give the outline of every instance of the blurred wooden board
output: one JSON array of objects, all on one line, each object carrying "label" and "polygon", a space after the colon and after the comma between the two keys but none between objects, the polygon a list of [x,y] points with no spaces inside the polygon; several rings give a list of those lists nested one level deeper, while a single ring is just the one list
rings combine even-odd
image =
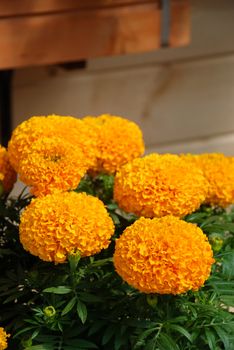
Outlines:
[{"label": "blurred wooden board", "polygon": [[[20,0],[0,0],[0,68],[4,69],[38,65],[53,64],[97,57],[150,51],[161,48],[162,9],[161,1],[153,0],[87,0],[83,1],[65,0]],[[176,47],[188,44],[190,36],[189,11],[189,5],[188,0],[171,0],[169,46]]]}]

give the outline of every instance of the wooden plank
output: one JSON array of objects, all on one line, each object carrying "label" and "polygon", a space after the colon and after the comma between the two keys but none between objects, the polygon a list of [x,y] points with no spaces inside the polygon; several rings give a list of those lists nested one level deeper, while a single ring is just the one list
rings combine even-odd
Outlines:
[{"label": "wooden plank", "polygon": [[[26,16],[4,17],[0,19],[0,69],[21,67],[37,65],[53,64],[95,57],[150,51],[160,48],[161,42],[161,10],[157,1],[141,1],[141,3],[130,6],[109,7],[98,9],[82,9],[67,11]],[[189,39],[188,22],[188,0],[175,0],[173,6],[171,27],[173,32],[170,37],[170,45],[174,47],[187,44]]]},{"label": "wooden plank", "polygon": [[105,7],[124,6],[122,5],[128,6],[137,4],[156,3],[160,4],[160,0],[84,0],[76,0],[78,1],[70,0],[32,0],[20,0],[20,5],[18,0],[0,0],[0,17],[12,16],[23,15],[36,14],[52,12],[57,12],[69,10],[86,9]]},{"label": "wooden plank", "polygon": [[63,14],[50,15],[4,19],[0,21],[0,68],[20,67],[34,65],[39,65],[69,61],[99,56],[122,54],[129,52],[134,52],[151,50],[160,46],[160,12],[157,5],[139,5],[134,7],[134,11],[129,11],[124,8],[118,10],[110,9],[99,11],[80,11]]},{"label": "wooden plank", "polygon": [[190,31],[191,29],[190,24],[191,18],[190,13],[190,9],[187,2],[183,1],[179,1],[173,2],[172,0],[171,7],[171,11],[170,30],[169,45],[170,47],[174,47],[183,46],[189,44],[190,38]]}]

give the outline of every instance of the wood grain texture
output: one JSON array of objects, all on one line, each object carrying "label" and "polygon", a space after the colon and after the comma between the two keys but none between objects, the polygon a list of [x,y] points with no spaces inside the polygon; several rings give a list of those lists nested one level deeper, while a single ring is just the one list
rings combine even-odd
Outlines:
[{"label": "wood grain texture", "polygon": [[121,6],[129,6],[139,4],[152,3],[156,3],[160,6],[160,0],[77,0],[26,0],[20,0],[20,5],[18,0],[0,0],[0,17],[14,16],[21,15],[28,15],[45,13],[52,12],[57,12],[69,10],[86,9],[92,9]]},{"label": "wood grain texture", "polygon": [[[74,1],[41,1],[41,5],[46,13],[36,13],[24,15],[17,13],[13,16],[1,16],[0,21],[0,68],[13,68],[37,65],[53,64],[95,57],[150,51],[160,48],[161,32],[161,10],[157,1],[127,1],[115,0],[101,0],[95,2],[95,7],[91,6],[95,0],[88,0],[85,8],[78,7],[81,1],[77,2],[77,9],[69,9]],[[188,0],[175,0],[172,7],[170,45],[175,47],[187,44],[189,40],[188,7]],[[2,6],[0,1],[0,13],[8,13]],[[104,5],[97,9],[97,3]],[[114,4],[119,6],[111,6],[107,4]],[[53,7],[56,2],[57,10]],[[40,2],[34,1],[38,6]],[[27,4],[26,0],[21,2]]]}]

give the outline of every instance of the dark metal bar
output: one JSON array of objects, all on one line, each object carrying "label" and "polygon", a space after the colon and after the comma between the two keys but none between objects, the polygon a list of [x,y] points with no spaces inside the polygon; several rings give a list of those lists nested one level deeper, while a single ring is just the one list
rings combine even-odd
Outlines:
[{"label": "dark metal bar", "polygon": [[0,70],[0,141],[1,145],[2,145],[6,147],[8,142],[9,141],[12,129],[12,108],[11,104],[12,92],[11,86],[12,88],[12,80],[13,70]]},{"label": "dark metal bar", "polygon": [[171,16],[170,9],[170,0],[162,0],[161,3],[162,12],[161,31],[161,47],[167,47],[169,46],[170,28],[170,14]]}]

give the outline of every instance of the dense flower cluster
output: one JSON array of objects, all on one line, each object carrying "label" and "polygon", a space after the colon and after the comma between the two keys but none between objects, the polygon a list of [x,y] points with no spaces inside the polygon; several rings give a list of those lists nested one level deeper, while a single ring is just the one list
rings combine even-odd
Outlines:
[{"label": "dense flower cluster", "polygon": [[132,225],[126,228],[124,232],[117,241],[114,256],[114,264],[118,273],[124,280],[137,289],[146,293],[173,294],[180,294],[190,290],[198,290],[204,283],[209,276],[211,270],[211,266],[214,261],[211,247],[205,234],[195,225],[171,216],[165,216],[167,217],[151,219],[141,218]]},{"label": "dense flower cluster", "polygon": [[96,171],[98,172],[115,173],[120,166],[140,156],[144,153],[144,143],[142,133],[139,127],[133,122],[118,116],[114,116],[107,114],[96,117],[88,117],[84,118],[85,123],[93,127],[98,134],[98,162]]},{"label": "dense flower cluster", "polygon": [[16,173],[10,164],[7,150],[4,147],[0,146],[0,183],[2,183],[3,187],[3,191],[7,193],[10,192],[15,182],[17,177]]},{"label": "dense flower cluster", "polygon": [[0,327],[0,350],[4,350],[7,349],[7,339],[10,335],[5,332],[4,328]]},{"label": "dense flower cluster", "polygon": [[42,137],[51,137],[55,136],[63,139],[80,148],[84,153],[86,157],[86,161],[88,162],[90,167],[94,167],[96,163],[96,159],[97,137],[95,133],[95,130],[81,120],[70,116],[63,117],[55,115],[51,115],[47,116],[38,116],[32,117],[19,125],[14,131],[8,145],[9,158],[12,165],[17,172],[19,170],[19,166],[21,161],[30,149],[33,143]]},{"label": "dense flower cluster", "polygon": [[19,229],[21,242],[26,250],[46,261],[53,261],[57,263],[64,262],[68,254],[77,250],[81,256],[89,256],[95,254],[108,247],[111,237],[114,232],[114,225],[103,204],[98,198],[87,195],[84,193],[66,192],[64,193],[58,193],[33,200],[30,205],[26,208],[21,217],[21,221]]},{"label": "dense flower cluster", "polygon": [[84,176],[88,168],[85,156],[81,149],[73,146],[70,142],[57,137],[47,138],[49,137],[42,137],[33,143],[29,151],[20,162],[19,169],[20,179],[26,184],[32,187],[32,193],[36,196],[41,196],[56,192],[60,192],[77,188],[81,178]]},{"label": "dense flower cluster", "polygon": [[192,166],[197,166],[201,168],[205,176],[209,183],[209,190],[206,199],[206,204],[217,205],[223,207],[225,207],[233,203],[234,203],[234,158],[225,156],[222,154],[211,153],[211,154],[193,155],[189,154],[180,156]]},{"label": "dense flower cluster", "polygon": [[176,155],[165,154],[167,155],[152,154],[142,158],[138,158],[120,168],[115,179],[114,196],[120,207],[128,212],[132,212],[139,216],[152,217],[159,217],[171,214],[180,217],[182,217],[198,209],[201,204],[205,199],[207,194],[207,183],[200,169],[194,166],[192,167]]}]

